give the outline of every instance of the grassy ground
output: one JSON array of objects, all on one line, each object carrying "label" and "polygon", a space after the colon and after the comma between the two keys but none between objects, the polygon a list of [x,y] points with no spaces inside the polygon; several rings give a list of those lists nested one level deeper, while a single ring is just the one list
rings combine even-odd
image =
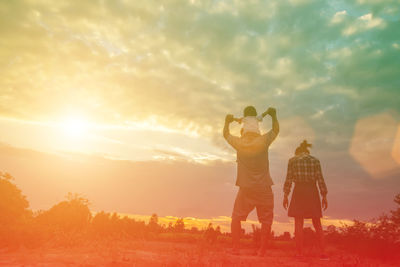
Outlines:
[{"label": "grassy ground", "polygon": [[97,243],[65,249],[43,248],[28,249],[24,248],[12,249],[0,249],[0,266],[175,266],[297,266],[400,266],[393,263],[364,258],[331,248],[326,249],[330,259],[323,261],[319,259],[314,251],[310,249],[302,259],[296,259],[293,255],[293,251],[279,245],[269,250],[268,254],[263,258],[252,255],[253,250],[249,248],[243,249],[240,256],[231,255],[228,249],[222,246],[213,246],[205,244],[197,244],[170,242],[142,241],[119,242],[114,241],[106,243]]}]

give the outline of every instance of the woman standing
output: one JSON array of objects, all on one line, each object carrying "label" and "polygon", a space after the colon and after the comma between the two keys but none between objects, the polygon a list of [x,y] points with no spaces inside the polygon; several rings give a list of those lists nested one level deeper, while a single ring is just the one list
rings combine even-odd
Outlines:
[{"label": "woman standing", "polygon": [[288,211],[288,216],[295,218],[295,235],[297,254],[300,257],[303,253],[303,231],[304,219],[311,218],[317,235],[318,243],[321,255],[321,257],[326,258],[323,253],[324,252],[323,233],[320,218],[322,217],[321,202],[318,192],[317,183],[322,197],[322,206],[326,211],[328,204],[326,196],[327,194],[327,188],[323,177],[319,160],[311,155],[309,149],[311,146],[305,139],[295,151],[295,156],[289,160],[286,180],[284,186],[284,196],[283,205],[286,210],[288,206],[288,196],[291,190],[292,183],[295,184]]}]

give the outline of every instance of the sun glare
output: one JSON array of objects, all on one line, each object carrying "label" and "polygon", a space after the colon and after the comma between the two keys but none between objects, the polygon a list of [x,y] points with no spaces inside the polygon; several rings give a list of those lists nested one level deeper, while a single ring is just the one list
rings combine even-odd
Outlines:
[{"label": "sun glare", "polygon": [[78,117],[72,117],[68,118],[63,122],[61,124],[63,131],[66,135],[73,137],[78,138],[84,137],[88,132],[89,128],[89,124],[84,118]]}]

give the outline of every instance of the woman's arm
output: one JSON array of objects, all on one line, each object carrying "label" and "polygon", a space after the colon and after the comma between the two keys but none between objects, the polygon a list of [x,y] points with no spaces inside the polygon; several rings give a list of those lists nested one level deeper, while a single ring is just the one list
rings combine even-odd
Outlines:
[{"label": "woman's arm", "polygon": [[316,174],[316,180],[318,184],[319,190],[322,197],[322,207],[325,211],[326,210],[328,206],[327,195],[328,191],[323,177],[322,172],[321,166],[319,161],[317,161],[315,172]]}]

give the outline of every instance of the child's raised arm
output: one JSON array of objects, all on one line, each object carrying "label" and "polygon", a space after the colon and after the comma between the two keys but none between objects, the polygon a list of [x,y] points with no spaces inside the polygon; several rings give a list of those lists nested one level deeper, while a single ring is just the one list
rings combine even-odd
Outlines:
[{"label": "child's raised arm", "polygon": [[269,109],[268,109],[262,113],[262,117],[264,118],[267,114],[268,116],[269,110]]}]

